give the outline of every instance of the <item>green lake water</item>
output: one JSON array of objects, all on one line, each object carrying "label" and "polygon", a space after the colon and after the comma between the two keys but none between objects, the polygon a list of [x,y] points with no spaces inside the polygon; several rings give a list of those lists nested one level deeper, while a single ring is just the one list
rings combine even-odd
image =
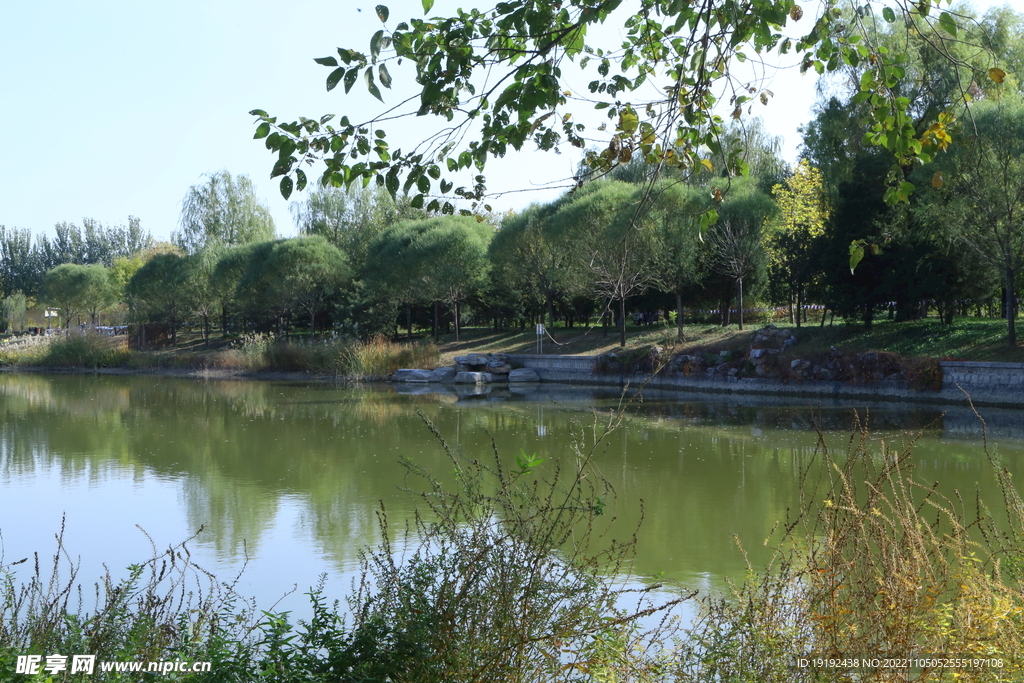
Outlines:
[{"label": "green lake water", "polygon": [[[397,461],[402,455],[444,478],[451,469],[423,417],[465,453],[488,457],[494,445],[509,467],[520,450],[550,459],[542,468],[568,456],[574,435],[589,435],[620,404],[616,390],[554,386],[477,396],[432,392],[425,386],[403,389],[275,382],[205,381],[153,376],[0,375],[0,530],[4,563],[53,553],[63,518],[65,547],[87,582],[101,574],[103,564],[116,571],[203,530],[190,545],[194,561],[227,578],[246,564],[238,589],[267,607],[294,586],[300,595],[325,572],[336,596],[347,592],[360,549],[376,540],[376,512],[382,501],[393,521],[410,517],[416,498],[403,490],[404,471]],[[739,536],[755,564],[767,557],[761,541],[799,500],[799,472],[811,462],[820,429],[829,443],[843,449],[857,404],[784,404],[771,396],[726,400],[683,394],[647,392],[642,403],[635,403],[628,424],[599,447],[596,463],[618,492],[612,509],[627,534],[644,509],[633,570],[640,581],[660,573],[693,588],[716,589],[726,577],[740,577],[746,567],[733,539]],[[915,477],[973,497],[975,489],[996,504],[1000,495],[981,447],[979,423],[965,409],[909,408],[882,404],[866,408],[878,439],[898,440],[901,430],[921,431]],[[1013,473],[1024,469],[1024,413],[988,410],[989,444]]]}]

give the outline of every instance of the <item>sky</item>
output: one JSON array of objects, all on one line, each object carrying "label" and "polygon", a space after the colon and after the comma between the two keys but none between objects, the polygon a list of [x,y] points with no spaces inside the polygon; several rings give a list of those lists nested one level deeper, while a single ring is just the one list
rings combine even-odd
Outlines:
[{"label": "sky", "polygon": [[[124,224],[134,215],[157,240],[168,240],[177,226],[183,198],[190,186],[204,182],[204,175],[222,170],[249,176],[273,214],[280,236],[297,234],[286,202],[269,176],[274,158],[253,135],[255,124],[249,110],[261,108],[285,121],[331,113],[368,112],[379,106],[358,82],[349,95],[324,90],[328,71],[312,59],[334,54],[337,46],[367,50],[369,38],[381,25],[373,9],[377,0],[291,0],[287,4],[265,0],[178,0],[168,3],[115,0],[50,0],[18,3],[0,0],[0,129],[5,132],[0,154],[0,225],[50,233],[55,223],[93,218],[107,225]],[[769,77],[775,99],[760,111],[770,132],[783,138],[783,155],[795,162],[799,144],[798,127],[809,120],[815,99],[815,78],[790,68]],[[524,152],[488,165],[487,176],[491,190],[534,189],[573,175],[578,156]],[[507,210],[554,198],[561,190],[508,193],[491,202],[495,209]],[[389,27],[406,18],[423,16],[420,0],[383,0],[390,7]],[[402,123],[398,138],[417,139],[423,120],[412,119]],[[442,15],[468,1],[438,0],[431,15]],[[411,76],[393,71],[396,92],[413,83]],[[384,90],[385,102],[397,102],[397,94]]]}]

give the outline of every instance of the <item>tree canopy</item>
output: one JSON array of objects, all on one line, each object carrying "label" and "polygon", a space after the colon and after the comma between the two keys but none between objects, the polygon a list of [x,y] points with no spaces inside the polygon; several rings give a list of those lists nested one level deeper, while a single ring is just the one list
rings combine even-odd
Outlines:
[{"label": "tree canopy", "polygon": [[[567,0],[563,2],[508,0],[489,10],[459,10],[453,15],[392,22],[388,6],[375,7],[382,25],[362,48],[343,47],[314,61],[328,69],[327,90],[343,85],[347,94],[358,81],[380,101],[400,68],[414,71],[416,96],[376,114],[327,115],[287,122],[257,108],[256,134],[277,157],[272,173],[285,197],[307,185],[306,164],[324,161],[321,183],[337,186],[376,181],[393,194],[410,192],[413,206],[446,213],[455,211],[454,197],[479,204],[486,199],[486,162],[534,143],[540,150],[586,149],[589,167],[606,171],[637,156],[653,166],[691,172],[720,163],[726,175],[747,174],[749,167],[740,148],[722,148],[726,117],[743,118],[757,102],[768,104],[775,94],[741,74],[736,64],[776,54],[818,74],[859,68],[858,95],[872,123],[869,140],[892,151],[898,166],[929,158],[948,139],[947,119],[938,118],[923,132],[915,128],[910,100],[898,91],[907,71],[906,54],[889,48],[870,27],[881,21],[940,48],[937,52],[971,81],[1003,81],[1007,75],[981,43],[969,59],[947,46],[959,42],[966,16],[941,8],[942,0],[898,0],[890,5],[821,3],[817,16],[807,17],[795,0],[708,0],[699,4],[677,0]],[[443,127],[410,148],[393,148],[388,141],[387,123],[405,116],[435,117]],[[621,41],[616,45],[592,43],[592,30],[604,23],[620,27]],[[904,178],[891,177],[890,201],[904,200],[911,189]],[[962,88],[943,114],[968,101],[970,93]],[[467,184],[452,179],[462,171],[473,176]],[[586,82],[586,92],[573,92],[570,83]],[[424,13],[430,13],[434,0],[423,0]],[[789,37],[795,23],[802,37]]]},{"label": "tree canopy", "polygon": [[194,253],[206,248],[217,250],[273,239],[275,232],[274,222],[266,205],[256,197],[251,180],[245,175],[233,177],[226,169],[207,176],[207,183],[190,187],[183,201],[179,230],[172,234],[173,242],[187,253]]}]

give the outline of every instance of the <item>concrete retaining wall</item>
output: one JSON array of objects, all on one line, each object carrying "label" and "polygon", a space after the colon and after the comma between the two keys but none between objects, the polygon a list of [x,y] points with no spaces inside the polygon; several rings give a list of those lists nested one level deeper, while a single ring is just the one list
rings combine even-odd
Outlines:
[{"label": "concrete retaining wall", "polygon": [[[941,365],[944,373],[943,387],[939,392],[915,391],[904,382],[884,380],[868,384],[850,384],[820,381],[791,381],[749,378],[708,378],[704,376],[660,375],[650,380],[646,386],[668,389],[678,389],[707,393],[763,394],[798,397],[825,397],[835,399],[865,399],[901,402],[965,405],[970,400],[976,405],[1024,408],[1024,363],[1005,363],[942,361]],[[647,377],[595,373],[595,358],[591,356],[572,356],[519,354],[509,356],[509,363],[535,370],[543,381],[582,384],[623,385],[627,383],[637,386],[646,382]]]}]

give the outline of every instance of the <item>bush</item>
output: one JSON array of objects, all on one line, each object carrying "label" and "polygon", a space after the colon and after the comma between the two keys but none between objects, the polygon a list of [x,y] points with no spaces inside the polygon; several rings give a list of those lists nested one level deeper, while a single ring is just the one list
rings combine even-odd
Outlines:
[{"label": "bush", "polygon": [[822,477],[807,481],[800,512],[779,531],[777,556],[764,572],[752,572],[728,599],[704,599],[701,618],[692,626],[680,652],[679,681],[803,681],[892,680],[894,668],[862,669],[861,673],[790,668],[795,657],[868,658],[939,656],[1001,660],[1002,667],[901,670],[902,681],[1019,681],[1024,673],[1024,507],[1003,467],[988,454],[1003,487],[1006,519],[998,520],[979,502],[970,514],[961,498],[947,498],[913,478],[913,438],[896,448],[883,444],[875,454],[866,428],[853,435],[844,460],[835,461],[822,440],[819,444]]}]

